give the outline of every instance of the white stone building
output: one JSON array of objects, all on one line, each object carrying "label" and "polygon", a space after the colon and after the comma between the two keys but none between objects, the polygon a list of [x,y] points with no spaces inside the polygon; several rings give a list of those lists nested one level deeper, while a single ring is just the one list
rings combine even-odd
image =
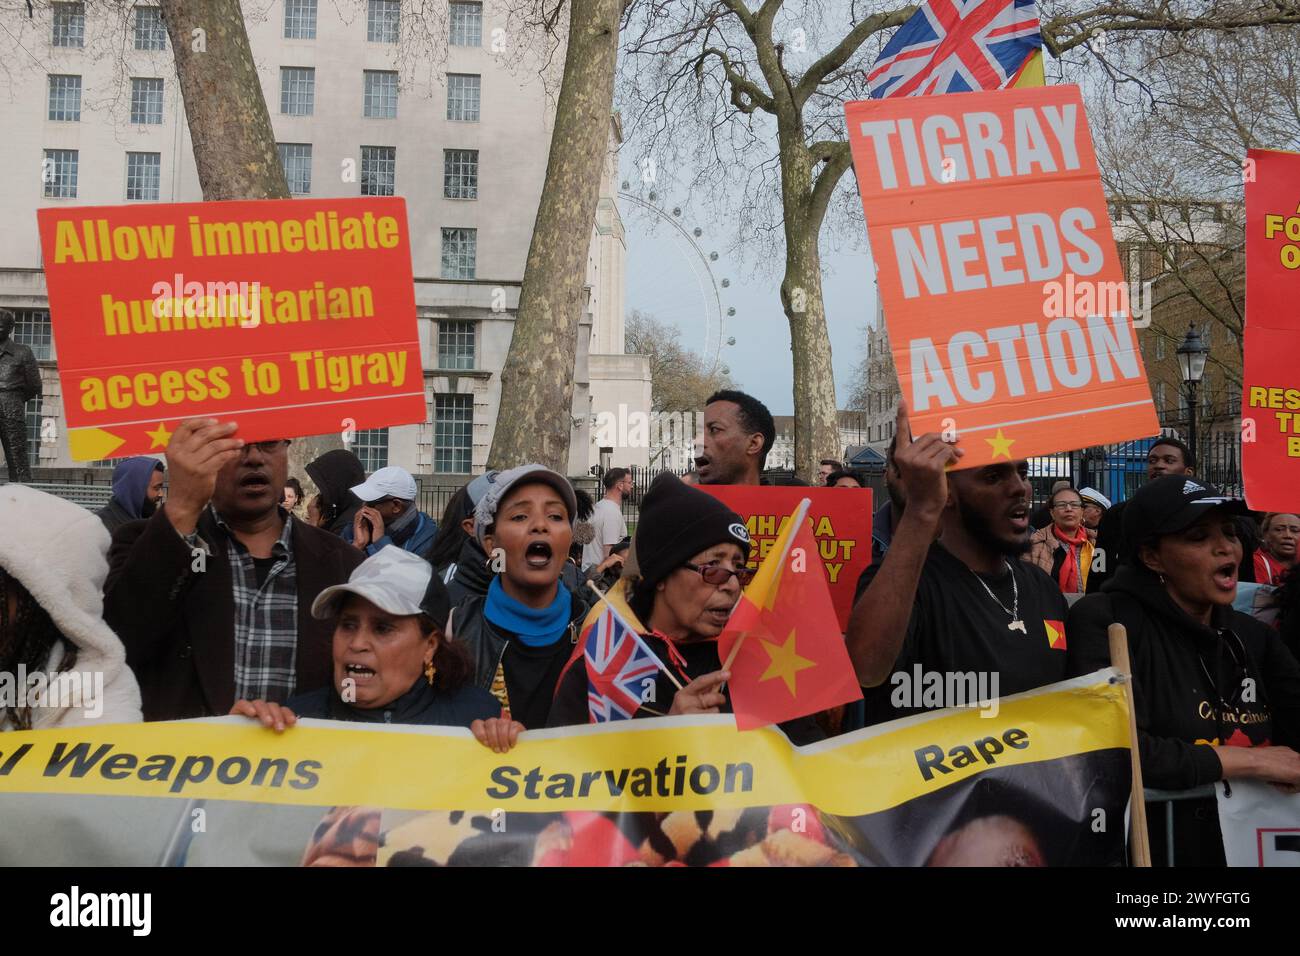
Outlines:
[{"label": "white stone building", "polygon": [[[485,467],[498,410],[500,383],[548,156],[554,102],[520,36],[506,32],[504,6],[444,0],[440,18],[411,19],[400,0],[245,0],[249,37],[292,193],[313,196],[401,195],[407,200],[427,406],[426,423],[360,432],[353,447],[371,469],[394,463],[448,485]],[[103,4],[37,2],[33,17],[14,17],[0,43],[8,74],[0,74],[0,119],[11,169],[0,203],[0,306],[18,312],[17,339],[32,345],[43,363],[44,407],[28,407],[34,464],[45,469],[85,469],[68,457],[34,211],[64,204],[113,205],[135,202],[188,202],[202,199],[172,57],[157,8],[143,3],[125,12]],[[651,388],[646,358],[623,355],[624,235],[616,199],[618,119],[612,116],[609,153],[592,237],[576,364],[570,473],[583,474],[600,458],[589,427],[595,413],[621,403],[648,412]],[[645,463],[646,449],[613,448],[618,463]]]}]

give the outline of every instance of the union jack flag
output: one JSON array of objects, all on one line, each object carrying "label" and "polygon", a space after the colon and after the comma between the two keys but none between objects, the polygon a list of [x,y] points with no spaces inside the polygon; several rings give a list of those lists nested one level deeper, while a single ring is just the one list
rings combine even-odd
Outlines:
[{"label": "union jack flag", "polygon": [[643,702],[646,678],[653,679],[662,666],[659,660],[644,644],[634,630],[628,626],[607,606],[586,632],[584,643],[584,657],[588,681],[589,721],[596,723],[632,718]]},{"label": "union jack flag", "polygon": [[998,89],[1010,84],[1031,54],[1040,48],[1040,24],[1034,0],[928,0],[892,37],[866,76],[872,98],[965,92]]}]

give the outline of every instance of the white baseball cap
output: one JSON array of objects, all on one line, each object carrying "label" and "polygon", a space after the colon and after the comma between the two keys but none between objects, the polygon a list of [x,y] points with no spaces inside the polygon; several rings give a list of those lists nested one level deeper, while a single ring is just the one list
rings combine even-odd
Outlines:
[{"label": "white baseball cap", "polygon": [[427,561],[394,545],[388,545],[353,569],[348,582],[324,588],[312,602],[311,613],[314,618],[323,620],[336,616],[348,594],[354,594],[364,598],[389,614],[401,616],[426,613],[439,625],[446,620],[450,609],[450,601],[445,586]]},{"label": "white baseball cap", "polygon": [[390,497],[406,501],[414,501],[418,495],[417,483],[410,473],[398,466],[387,466],[376,471],[364,482],[349,489],[361,502],[371,502]]}]

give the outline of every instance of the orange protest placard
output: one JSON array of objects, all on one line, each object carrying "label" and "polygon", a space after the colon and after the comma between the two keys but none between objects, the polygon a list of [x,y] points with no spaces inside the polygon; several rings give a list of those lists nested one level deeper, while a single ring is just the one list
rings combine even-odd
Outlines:
[{"label": "orange protest placard", "polygon": [[1244,489],[1249,507],[1262,511],[1294,512],[1300,505],[1300,380],[1295,359],[1300,352],[1300,313],[1295,304],[1300,293],[1300,153],[1250,149],[1247,154],[1245,193],[1246,217],[1246,322],[1244,339],[1242,464]]},{"label": "orange protest placard", "polygon": [[702,485],[699,489],[713,495],[742,517],[752,540],[749,566],[754,569],[775,545],[789,518],[804,498],[811,499],[808,522],[817,546],[841,631],[846,629],[859,576],[871,562],[872,495],[870,489],[775,486]]},{"label": "orange protest placard", "polygon": [[1159,427],[1129,312],[1129,298],[1116,252],[1079,88],[1061,86],[846,103],[848,130],[888,331],[902,394],[911,406],[913,431],[955,434],[965,452],[962,468],[1156,434]]},{"label": "orange protest placard", "polygon": [[236,421],[245,441],[332,433],[426,420],[405,202],[401,198],[221,202],[40,209],[37,214],[72,458],[90,460],[162,451],[179,421],[201,415]]}]

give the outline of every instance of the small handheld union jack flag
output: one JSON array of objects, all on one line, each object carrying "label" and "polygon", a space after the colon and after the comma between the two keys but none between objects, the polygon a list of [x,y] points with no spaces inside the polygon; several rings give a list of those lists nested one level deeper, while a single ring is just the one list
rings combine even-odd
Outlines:
[{"label": "small handheld union jack flag", "polygon": [[584,634],[584,659],[588,681],[589,722],[596,723],[632,718],[643,702],[646,688],[663,665],[642,641],[634,629],[628,626],[607,606]]},{"label": "small handheld union jack flag", "polygon": [[1030,57],[1040,49],[1040,23],[1034,0],[929,0],[896,31],[867,74],[868,85],[872,98],[994,90],[1011,85]]}]

